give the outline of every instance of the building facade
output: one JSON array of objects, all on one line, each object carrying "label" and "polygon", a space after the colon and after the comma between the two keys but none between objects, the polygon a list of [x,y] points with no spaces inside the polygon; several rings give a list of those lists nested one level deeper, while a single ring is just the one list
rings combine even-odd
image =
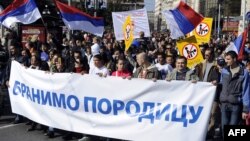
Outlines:
[{"label": "building facade", "polygon": [[[241,8],[239,9],[241,9],[240,13],[240,17],[242,17],[248,12],[250,11],[250,1],[245,0],[241,0]],[[239,25],[238,35],[239,34],[240,34],[244,31],[244,27],[247,28],[245,27],[249,26],[249,20],[245,19],[245,24],[243,21],[243,17],[242,20],[240,20]]]}]

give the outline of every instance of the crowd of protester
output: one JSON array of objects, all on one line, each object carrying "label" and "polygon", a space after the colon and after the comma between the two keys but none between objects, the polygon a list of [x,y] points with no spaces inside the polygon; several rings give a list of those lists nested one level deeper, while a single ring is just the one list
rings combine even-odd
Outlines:
[{"label": "crowd of protester", "polygon": [[[106,31],[102,38],[96,37],[84,32],[78,32],[69,39],[65,36],[61,40],[52,34],[48,33],[46,43],[41,42],[38,36],[34,35],[23,47],[16,34],[10,31],[5,33],[5,36],[1,38],[0,49],[0,71],[1,87],[9,87],[9,80],[12,60],[16,60],[27,68],[42,70],[51,73],[61,73],[66,72],[95,75],[102,77],[110,77],[108,76],[121,77],[124,79],[131,79],[135,78],[144,79],[149,79],[153,81],[162,80],[170,81],[173,80],[182,80],[196,83],[200,81],[209,82],[217,87],[216,94],[211,111],[211,116],[208,127],[207,138],[213,138],[216,136],[222,136],[223,125],[232,124],[244,124],[250,116],[247,115],[250,107],[246,107],[243,101],[246,100],[241,98],[243,92],[250,94],[249,88],[246,92],[243,89],[249,87],[249,79],[246,84],[242,84],[249,77],[250,71],[250,44],[247,39],[245,44],[243,60],[237,60],[237,54],[233,51],[224,52],[226,48],[237,36],[233,34],[226,34],[219,38],[211,38],[210,42],[199,46],[205,61],[192,68],[187,68],[187,59],[179,54],[176,44],[176,40],[171,39],[169,31],[163,32],[153,32],[150,37],[144,37],[144,33],[140,31],[140,38],[134,40],[130,48],[125,52],[125,45],[123,41],[116,41],[114,35],[111,31]],[[42,130],[49,138],[53,138],[56,131],[53,127],[46,127],[30,120],[26,120],[29,126],[27,131]],[[98,140],[96,139],[107,140],[111,139],[69,132],[64,131],[62,137],[66,140],[72,139],[73,137],[87,139]],[[14,124],[16,124],[24,121],[24,117],[17,115]],[[248,103],[250,98],[248,96]]]}]

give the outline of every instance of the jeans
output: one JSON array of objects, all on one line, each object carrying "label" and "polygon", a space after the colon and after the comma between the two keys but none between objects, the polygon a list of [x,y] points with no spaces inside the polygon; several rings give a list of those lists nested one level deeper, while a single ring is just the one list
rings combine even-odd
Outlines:
[{"label": "jeans", "polygon": [[[228,103],[222,103],[221,106],[221,118],[223,133],[224,133],[224,125],[235,125],[239,124],[240,120],[240,115],[242,111],[242,106],[240,105],[235,105]],[[222,135],[224,136],[224,134]]]}]

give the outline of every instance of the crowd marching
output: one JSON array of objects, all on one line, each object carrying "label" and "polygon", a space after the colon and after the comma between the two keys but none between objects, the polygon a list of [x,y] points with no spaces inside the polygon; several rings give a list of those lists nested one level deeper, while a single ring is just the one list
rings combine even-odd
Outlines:
[{"label": "crowd marching", "polygon": [[[243,107],[244,100],[249,102],[249,97],[244,97],[244,95],[249,95],[250,53],[250,44],[247,40],[245,44],[243,60],[237,60],[237,53],[233,51],[225,52],[227,45],[235,39],[235,35],[225,35],[220,39],[212,38],[209,43],[200,45],[201,52],[205,60],[191,69],[187,67],[187,58],[178,55],[179,53],[176,47],[176,40],[170,39],[169,32],[153,33],[150,38],[144,37],[144,33],[140,31],[140,38],[134,40],[129,50],[125,51],[125,46],[123,41],[116,41],[112,32],[106,31],[101,39],[90,34],[82,32],[78,32],[73,35],[71,39],[67,39],[66,36],[62,39],[58,39],[53,35],[49,33],[47,36],[47,42],[43,44],[35,34],[23,47],[18,40],[18,35],[11,31],[5,33],[5,35],[1,40],[0,50],[1,76],[1,88],[9,86],[10,69],[12,60],[16,60],[27,68],[42,70],[47,72],[56,73],[66,72],[95,75],[102,77],[107,77],[111,76],[122,77],[125,79],[139,78],[144,79],[151,79],[152,81],[163,80],[167,81],[176,80],[192,81],[192,83],[196,83],[200,81],[209,82],[217,86],[216,96],[214,100],[211,112],[211,116],[208,128],[207,138],[222,135],[223,127],[223,125],[232,124],[245,124],[245,120],[249,119],[248,113],[249,107]],[[32,121],[27,122],[30,126],[26,131],[32,131],[38,129],[42,129],[50,138],[54,137],[55,130],[51,127],[46,127]],[[71,139],[75,136],[78,137],[82,136],[75,133],[68,132],[62,137],[65,139]],[[24,117],[17,115],[14,124],[16,124],[24,121]],[[85,138],[97,138],[94,136],[90,136],[84,135]],[[247,79],[246,85],[242,82]]]}]

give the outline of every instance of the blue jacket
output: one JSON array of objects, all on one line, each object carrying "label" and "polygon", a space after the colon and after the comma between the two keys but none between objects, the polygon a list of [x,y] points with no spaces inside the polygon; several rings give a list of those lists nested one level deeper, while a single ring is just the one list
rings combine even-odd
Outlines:
[{"label": "blue jacket", "polygon": [[243,103],[243,112],[249,113],[250,111],[250,74],[247,70],[246,75],[246,77],[244,82],[243,85],[243,97],[242,95]]},{"label": "blue jacket", "polygon": [[220,102],[222,103],[239,104],[243,104],[243,112],[249,112],[250,110],[250,79],[249,72],[245,69],[242,67],[240,67],[240,69],[238,73],[236,73],[233,77],[232,75],[229,67],[227,67],[223,69],[222,68],[221,77],[222,91],[220,95]]}]

